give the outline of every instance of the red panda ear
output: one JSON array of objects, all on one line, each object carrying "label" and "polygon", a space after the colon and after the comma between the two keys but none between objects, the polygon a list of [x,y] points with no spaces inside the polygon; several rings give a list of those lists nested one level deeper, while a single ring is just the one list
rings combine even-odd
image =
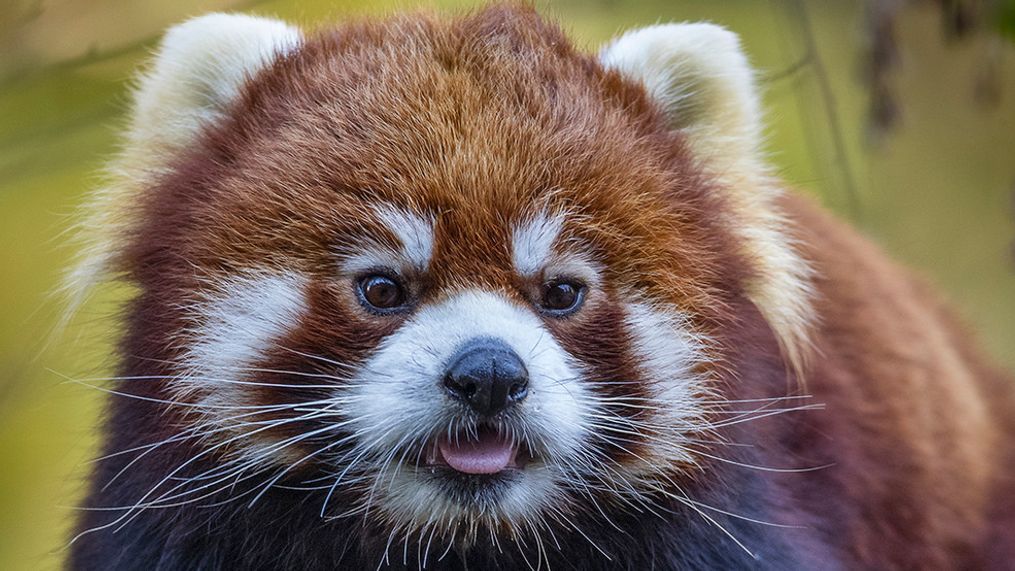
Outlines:
[{"label": "red panda ear", "polygon": [[133,218],[131,208],[137,201],[136,197],[165,169],[174,156],[193,142],[203,128],[219,120],[230,104],[240,93],[245,82],[281,54],[297,48],[301,40],[301,32],[280,21],[243,15],[209,14],[178,24],[167,32],[149,69],[139,77],[122,153],[111,164],[109,183],[93,195],[80,233],[84,246],[83,254],[65,279],[64,288],[70,297],[70,315],[92,287],[122,269],[119,257]]},{"label": "red panda ear", "polygon": [[729,226],[740,235],[744,257],[754,264],[755,276],[747,285],[748,294],[764,315],[779,339],[786,358],[797,371],[801,373],[808,346],[808,334],[812,317],[809,267],[793,246],[788,224],[776,205],[782,187],[771,175],[762,153],[762,113],[753,73],[736,34],[712,23],[656,25],[629,32],[610,43],[599,53],[602,64],[643,85],[648,93],[665,111],[673,128],[684,132],[695,158],[726,190],[735,219]]},{"label": "red panda ear", "polygon": [[[759,152],[761,133],[761,111],[754,83],[754,73],[741,49],[738,36],[722,27],[704,23],[658,25],[631,31],[615,40],[602,50],[600,57],[605,67],[617,70],[627,77],[643,84],[650,95],[664,108],[673,126],[686,132],[697,156],[708,162],[728,163],[755,156]],[[728,165],[715,165],[716,172],[725,172]]]},{"label": "red panda ear", "polygon": [[132,120],[128,133],[128,160],[137,159],[141,164],[129,166],[158,169],[158,163],[190,142],[202,127],[219,119],[224,110],[238,95],[244,83],[279,55],[295,48],[302,38],[298,30],[280,21],[243,15],[223,14],[210,14],[176,25],[167,32],[149,71],[141,77],[135,94]]}]

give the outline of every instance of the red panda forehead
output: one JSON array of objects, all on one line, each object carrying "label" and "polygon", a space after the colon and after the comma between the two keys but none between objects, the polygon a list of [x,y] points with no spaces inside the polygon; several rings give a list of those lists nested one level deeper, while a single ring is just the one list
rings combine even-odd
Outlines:
[{"label": "red panda forehead", "polygon": [[559,31],[527,11],[490,9],[463,20],[444,22],[413,15],[382,23],[352,25],[320,34],[264,71],[248,85],[229,118],[205,139],[170,186],[176,187],[164,208],[177,211],[190,197],[192,220],[161,216],[169,233],[197,232],[185,238],[190,255],[218,268],[249,266],[267,258],[330,272],[336,255],[372,242],[399,243],[399,230],[428,227],[431,280],[448,285],[464,281],[505,290],[521,274],[538,272],[549,256],[529,252],[526,273],[518,269],[518,242],[544,243],[587,265],[595,263],[611,276],[636,276],[638,283],[660,283],[667,268],[679,268],[687,285],[659,287],[693,296],[698,273],[708,272],[707,252],[673,251],[673,241],[702,235],[701,215],[713,206],[702,201],[707,192],[680,138],[669,130],[641,89],[602,69],[591,57],[576,52]]},{"label": "red panda forehead", "polygon": [[353,25],[320,34],[265,72],[248,87],[223,142],[227,148],[242,142],[269,143],[259,157],[285,156],[287,169],[301,168],[324,184],[397,196],[409,190],[435,202],[459,196],[493,197],[503,203],[552,188],[614,191],[659,186],[658,177],[680,153],[660,150],[661,144],[672,147],[665,124],[640,88],[604,71],[591,56],[576,52],[558,30],[525,11],[489,9],[470,19],[439,23],[423,17],[404,17],[387,22]]}]

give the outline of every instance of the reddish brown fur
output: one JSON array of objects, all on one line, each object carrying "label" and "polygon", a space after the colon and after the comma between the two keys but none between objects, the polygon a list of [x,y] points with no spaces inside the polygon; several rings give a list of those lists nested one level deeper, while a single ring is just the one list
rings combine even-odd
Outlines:
[{"label": "reddish brown fur", "polygon": [[[593,57],[576,52],[558,29],[541,21],[531,9],[496,7],[450,22],[416,15],[322,32],[251,82],[228,119],[207,133],[146,196],[124,268],[143,291],[133,307],[124,369],[172,374],[173,336],[188,323],[177,304],[195,298],[203,279],[261,266],[301,270],[311,276],[311,309],[287,340],[288,347],[355,365],[398,324],[362,313],[339,275],[335,252],[370,237],[394,238],[363,212],[380,201],[436,217],[437,249],[419,296],[426,303],[469,286],[484,286],[525,304],[534,286],[513,275],[509,245],[512,225],[542,208],[570,213],[563,232],[587,244],[605,269],[604,284],[575,319],[549,323],[554,335],[602,380],[636,377],[618,309],[628,291],[663,300],[691,315],[695,330],[717,341],[709,350],[721,390],[731,399],[778,395],[786,373],[773,335],[744,293],[744,282],[753,272],[729,229],[738,222],[716,185],[700,173],[684,142],[640,87],[602,69]],[[783,202],[816,273],[816,332],[806,387],[825,410],[789,415],[732,432],[736,439],[760,442],[756,464],[805,467],[831,463],[830,469],[773,477],[758,486],[775,494],[761,499],[733,494],[727,506],[807,529],[775,530],[768,564],[883,569],[941,569],[1006,565],[1012,558],[1013,416],[1010,381],[984,364],[935,297],[861,238],[798,197]],[[686,485],[707,491],[738,479],[706,461],[704,470]],[[265,359],[273,368],[314,370],[319,364],[303,362],[291,352],[276,351]],[[116,438],[110,447],[164,436],[172,428],[139,421],[138,436]],[[113,423],[135,421],[137,403],[119,402]],[[636,397],[645,388],[627,385],[605,390]],[[251,398],[268,404],[281,396],[262,389]],[[94,561],[95,554],[83,547],[78,561]],[[645,533],[645,541],[667,542],[667,537]],[[165,396],[164,388],[152,387],[143,395]],[[632,450],[610,452],[622,460]]]},{"label": "reddish brown fur", "polygon": [[954,569],[960,560],[980,568],[992,550],[1010,552],[1013,532],[998,518],[994,506],[1010,497],[1012,468],[1011,419],[1013,413],[1011,380],[988,366],[970,344],[967,334],[942,306],[938,296],[893,264],[863,238],[801,199],[793,197],[786,201],[817,271],[819,329],[813,368],[809,375],[811,392],[829,409],[819,420],[841,465],[829,474],[843,494],[830,500],[844,504],[850,513],[845,526],[857,561],[871,567]]}]

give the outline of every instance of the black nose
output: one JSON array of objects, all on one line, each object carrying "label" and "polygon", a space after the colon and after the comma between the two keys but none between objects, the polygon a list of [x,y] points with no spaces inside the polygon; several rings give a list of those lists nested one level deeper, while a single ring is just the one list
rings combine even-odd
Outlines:
[{"label": "black nose", "polygon": [[480,338],[469,342],[462,346],[451,360],[444,377],[444,384],[453,396],[469,404],[472,409],[483,416],[492,416],[509,406],[524,399],[527,394],[528,374],[524,364],[515,352],[502,341],[489,338]]}]

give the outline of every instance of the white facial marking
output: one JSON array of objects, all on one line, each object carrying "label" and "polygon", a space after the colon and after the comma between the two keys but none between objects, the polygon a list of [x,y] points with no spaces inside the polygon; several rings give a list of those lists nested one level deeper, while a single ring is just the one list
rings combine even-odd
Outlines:
[{"label": "white facial marking", "polygon": [[[668,309],[645,302],[635,302],[627,305],[625,321],[632,338],[632,351],[637,355],[640,372],[647,384],[654,409],[653,424],[664,430],[661,438],[650,441],[650,447],[661,464],[668,467],[677,462],[688,462],[693,460],[682,446],[690,435],[701,429],[701,401],[708,391],[706,380],[692,369],[705,358],[702,352],[703,342],[689,328],[687,319],[676,310]],[[643,466],[650,471],[654,466]]]},{"label": "white facial marking", "polygon": [[214,283],[201,301],[191,307],[191,318],[195,324],[189,332],[190,344],[184,356],[185,373],[173,381],[173,388],[183,394],[198,394],[200,405],[207,407],[209,413],[227,416],[233,414],[223,407],[244,404],[242,379],[250,377],[248,369],[280,338],[297,324],[307,305],[305,297],[306,278],[294,272],[273,273],[252,272]]},{"label": "white facial marking", "polygon": [[535,447],[546,463],[527,467],[522,482],[511,487],[493,506],[470,506],[450,501],[434,484],[402,469],[381,477],[390,478],[383,505],[397,520],[424,524],[439,514],[444,523],[456,518],[518,518],[537,511],[551,499],[555,482],[565,477],[556,461],[576,454],[584,445],[590,412],[596,403],[582,383],[578,366],[533,312],[490,292],[470,290],[420,310],[396,332],[384,340],[341,396],[343,417],[349,418],[365,455],[382,458],[410,442],[420,443],[446,431],[457,418],[455,406],[441,384],[447,363],[461,345],[477,337],[494,337],[506,343],[522,359],[529,373],[529,395],[512,409],[518,432]]},{"label": "white facial marking", "polygon": [[515,227],[513,233],[513,263],[516,270],[522,276],[534,276],[551,260],[554,245],[560,233],[563,223],[562,215],[549,215],[544,212],[536,215]]},{"label": "white facial marking", "polygon": [[398,254],[418,271],[424,271],[428,266],[433,253],[434,235],[434,219],[423,217],[415,213],[391,206],[383,206],[376,209],[378,216],[398,238],[401,244],[401,250]]}]

